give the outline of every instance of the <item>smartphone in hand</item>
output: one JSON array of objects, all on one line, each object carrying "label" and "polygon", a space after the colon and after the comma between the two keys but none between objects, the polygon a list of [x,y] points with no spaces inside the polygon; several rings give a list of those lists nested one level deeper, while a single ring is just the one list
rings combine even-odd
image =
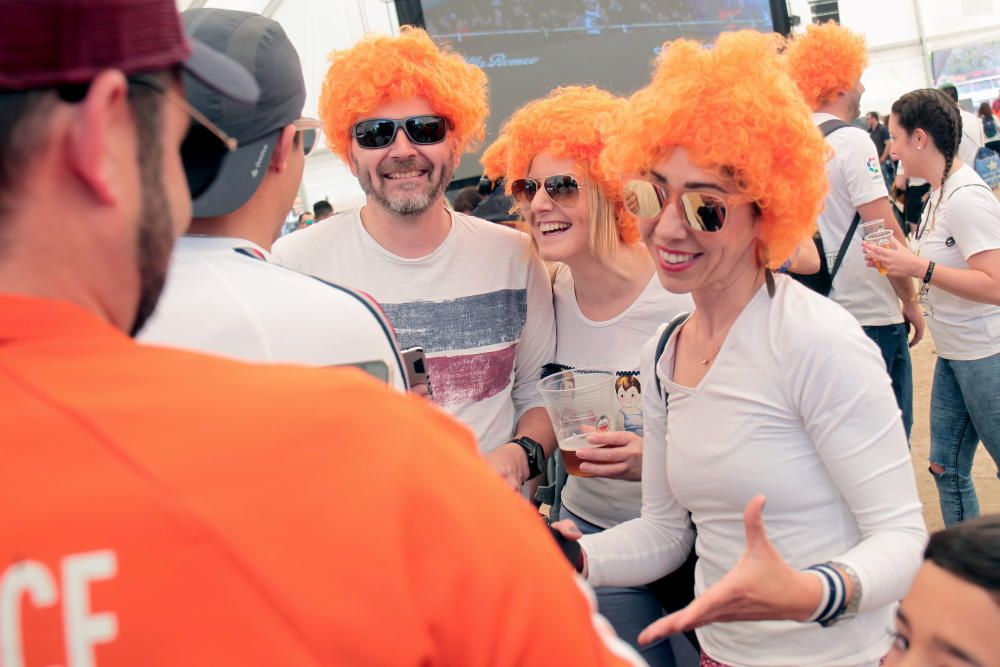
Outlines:
[{"label": "smartphone in hand", "polygon": [[411,389],[418,385],[427,385],[428,389],[428,393],[430,393],[430,378],[427,370],[426,357],[423,347],[412,347],[401,352],[404,361],[407,374],[408,385]]}]

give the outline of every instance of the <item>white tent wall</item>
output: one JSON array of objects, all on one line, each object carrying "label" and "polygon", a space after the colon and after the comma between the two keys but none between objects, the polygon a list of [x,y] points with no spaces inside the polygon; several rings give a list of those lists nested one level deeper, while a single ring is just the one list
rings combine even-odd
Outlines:
[{"label": "white tent wall", "polygon": [[[867,91],[862,99],[862,112],[875,111],[886,114],[895,100],[907,91],[933,85],[929,59],[932,51],[1000,39],[1000,0],[839,0],[840,23],[866,36],[870,51],[869,66],[862,79]],[[802,30],[812,21],[808,0],[788,0],[789,13],[801,17],[801,25],[795,30]]]}]

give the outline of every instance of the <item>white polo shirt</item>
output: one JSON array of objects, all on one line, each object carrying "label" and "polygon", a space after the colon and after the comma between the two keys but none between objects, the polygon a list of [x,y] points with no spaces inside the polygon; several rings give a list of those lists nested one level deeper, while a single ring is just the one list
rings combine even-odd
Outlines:
[{"label": "white polo shirt", "polygon": [[238,238],[183,236],[175,247],[165,287],[155,312],[137,338],[144,342],[208,352],[247,361],[293,363],[315,366],[358,365],[402,391],[406,389],[405,372],[390,325],[373,300],[360,293],[268,263],[268,254],[254,243]]},{"label": "white polo shirt", "polygon": [[[829,134],[825,139],[834,151],[834,155],[826,166],[830,187],[823,210],[817,221],[831,271],[840,247],[850,227],[858,207],[888,196],[875,146],[867,132],[855,127],[846,127]],[[864,326],[883,326],[903,322],[899,301],[888,279],[866,265],[861,244],[862,236],[860,224],[845,254],[841,267],[834,280],[830,297],[845,308]],[[815,113],[812,118],[817,126],[836,117],[825,113]]]}]

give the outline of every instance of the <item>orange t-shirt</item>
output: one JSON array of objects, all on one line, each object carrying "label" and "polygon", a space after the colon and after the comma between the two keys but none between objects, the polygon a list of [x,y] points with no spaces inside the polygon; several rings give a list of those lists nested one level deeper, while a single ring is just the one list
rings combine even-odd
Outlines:
[{"label": "orange t-shirt", "polygon": [[538,517],[479,460],[472,437],[463,426],[420,400],[395,394],[357,371],[250,365],[186,352],[139,345],[89,312],[63,302],[0,294],[0,665],[77,667],[383,665],[621,665],[618,642],[606,642],[595,629],[590,606]]}]

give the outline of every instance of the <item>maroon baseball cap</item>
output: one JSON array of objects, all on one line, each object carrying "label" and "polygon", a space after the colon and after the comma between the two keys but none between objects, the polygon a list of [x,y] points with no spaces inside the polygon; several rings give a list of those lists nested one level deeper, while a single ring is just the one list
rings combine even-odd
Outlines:
[{"label": "maroon baseball cap", "polygon": [[244,68],[224,55],[186,36],[174,0],[0,0],[0,90],[21,90],[90,82],[99,72],[108,69],[120,70],[127,75],[180,67],[203,83],[229,98],[242,103],[255,103],[260,93],[255,79]]}]

